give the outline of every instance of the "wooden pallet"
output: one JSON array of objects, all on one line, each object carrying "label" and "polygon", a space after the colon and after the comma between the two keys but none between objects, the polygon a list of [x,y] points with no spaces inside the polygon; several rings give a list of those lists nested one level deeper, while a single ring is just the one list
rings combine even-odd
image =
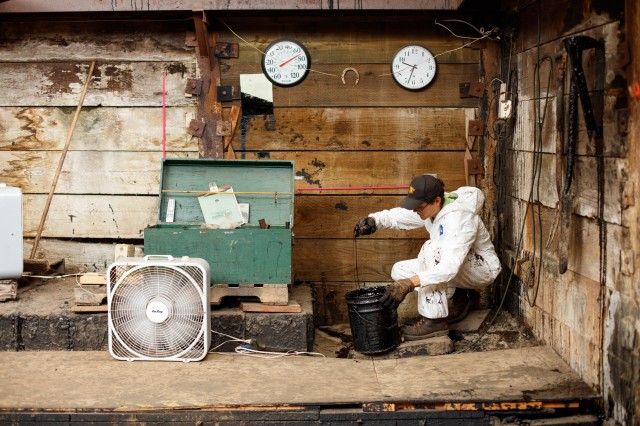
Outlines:
[{"label": "wooden pallet", "polygon": [[239,285],[217,284],[213,284],[211,288],[210,300],[212,305],[219,305],[223,297],[227,296],[242,297],[257,297],[264,305],[277,305],[284,306],[289,303],[288,285],[284,284],[269,284],[261,285],[255,284]]}]

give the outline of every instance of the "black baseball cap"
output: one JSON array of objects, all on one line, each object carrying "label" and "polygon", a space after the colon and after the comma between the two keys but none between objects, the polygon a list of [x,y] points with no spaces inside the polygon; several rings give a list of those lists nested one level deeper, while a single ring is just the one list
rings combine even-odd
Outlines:
[{"label": "black baseball cap", "polygon": [[413,210],[425,201],[431,202],[438,196],[442,196],[444,192],[444,185],[442,181],[434,176],[425,174],[417,177],[412,180],[409,188],[408,195],[401,201],[400,206],[406,209]]}]

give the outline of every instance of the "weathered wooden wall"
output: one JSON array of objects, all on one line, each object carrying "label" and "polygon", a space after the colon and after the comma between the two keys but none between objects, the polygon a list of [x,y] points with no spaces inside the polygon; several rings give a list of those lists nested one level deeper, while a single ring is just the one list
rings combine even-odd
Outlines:
[{"label": "weathered wooden wall", "polygon": [[[512,265],[520,237],[523,243],[517,260],[531,258],[536,272],[529,276],[530,268],[513,267],[521,280],[512,281],[510,291],[515,293],[514,307],[543,342],[552,346],[585,380],[604,395],[608,412],[624,424],[631,424],[638,404],[638,296],[637,257],[632,249],[638,244],[637,227],[637,162],[628,155],[636,150],[637,136],[630,133],[631,127],[620,126],[619,118],[629,107],[627,84],[630,69],[629,55],[637,57],[638,50],[622,54],[627,47],[627,37],[637,37],[636,20],[629,19],[625,28],[624,2],[570,1],[544,1],[538,2],[504,1],[503,13],[515,36],[504,44],[502,70],[515,72],[512,82],[517,84],[515,117],[497,152],[502,158],[504,194],[497,207],[503,231],[501,251],[506,265]],[[595,90],[595,49],[584,50],[583,64],[592,98],[603,95],[603,116],[604,212],[602,219],[607,227],[603,245],[599,240],[598,201],[598,172],[595,139],[589,140],[581,108],[579,112],[579,130],[573,188],[575,194],[570,232],[562,237],[558,227],[559,211],[556,184],[556,164],[561,158],[556,152],[556,111],[564,101],[566,123],[570,73],[567,65],[564,100],[558,97],[558,68],[564,39],[576,35],[586,35],[605,42],[604,90]],[[568,270],[561,274],[559,249],[564,242],[568,242]],[[546,110],[539,145],[535,128]],[[533,158],[539,159],[541,165],[538,177],[533,179]],[[606,266],[600,263],[601,250],[606,251]],[[527,203],[533,189],[533,204]],[[537,266],[542,255],[542,270]]]},{"label": "weathered wooden wall", "polygon": [[[87,17],[80,22],[5,22],[0,30],[0,84],[5,89],[0,96],[0,181],[22,188],[25,198],[25,256],[29,252],[91,59],[97,63],[38,249],[38,257],[65,257],[69,271],[103,270],[112,260],[114,242],[140,242],[143,229],[156,221],[161,149],[161,74],[167,72],[167,140],[169,157],[198,157],[198,140],[187,135],[187,126],[196,113],[197,99],[185,96],[186,79],[199,76],[194,48],[184,45],[193,29],[193,20],[189,18],[166,20],[93,21]],[[345,186],[407,185],[419,173],[438,173],[449,191],[465,184],[464,159],[466,118],[473,117],[479,98],[460,98],[458,84],[479,81],[479,51],[462,47],[464,42],[433,22],[437,16],[424,12],[420,16],[379,14],[307,16],[295,14],[207,16],[212,30],[218,32],[218,41],[239,43],[240,57],[221,61],[221,84],[239,86],[241,74],[261,74],[260,51],[276,38],[290,36],[304,43],[312,56],[311,74],[301,85],[290,88],[274,87],[274,116],[243,117],[232,142],[238,157],[295,160],[296,189]],[[354,288],[356,254],[352,231],[357,219],[379,209],[395,207],[405,190],[296,192],[295,206],[294,280],[318,282],[320,305],[328,304],[326,321],[347,321],[343,293]],[[399,232],[383,231],[357,242],[358,274],[361,281],[387,281],[394,261],[415,256],[427,235],[425,231]],[[438,74],[427,90],[412,93],[397,86],[390,75],[390,59],[399,48],[411,43],[423,44],[437,56]],[[353,66],[361,76],[357,85],[352,71],[341,81],[343,69]],[[223,104],[226,117],[237,100]],[[455,27],[457,31],[473,37],[468,27]]]}]

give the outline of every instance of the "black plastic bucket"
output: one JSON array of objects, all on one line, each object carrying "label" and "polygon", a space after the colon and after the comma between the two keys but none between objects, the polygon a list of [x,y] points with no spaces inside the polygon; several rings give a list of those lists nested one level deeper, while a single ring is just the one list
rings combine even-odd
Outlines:
[{"label": "black plastic bucket", "polygon": [[399,337],[397,323],[397,309],[386,309],[379,301],[387,288],[384,286],[359,289],[346,294],[350,324],[355,350],[364,354],[377,354],[387,352],[396,348],[399,343]]}]

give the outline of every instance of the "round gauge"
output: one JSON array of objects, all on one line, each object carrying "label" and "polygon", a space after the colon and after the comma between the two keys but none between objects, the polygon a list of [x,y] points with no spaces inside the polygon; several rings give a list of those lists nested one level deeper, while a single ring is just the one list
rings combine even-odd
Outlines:
[{"label": "round gauge", "polygon": [[425,88],[434,78],[436,74],[436,62],[434,57],[429,50],[419,45],[410,45],[402,48],[396,53],[391,63],[391,71],[394,79],[402,88],[413,91]]},{"label": "round gauge", "polygon": [[291,39],[280,39],[273,42],[267,47],[262,58],[262,68],[265,75],[273,84],[284,87],[290,87],[301,83],[306,77],[309,71],[311,64],[311,59],[308,51],[301,43]]}]

